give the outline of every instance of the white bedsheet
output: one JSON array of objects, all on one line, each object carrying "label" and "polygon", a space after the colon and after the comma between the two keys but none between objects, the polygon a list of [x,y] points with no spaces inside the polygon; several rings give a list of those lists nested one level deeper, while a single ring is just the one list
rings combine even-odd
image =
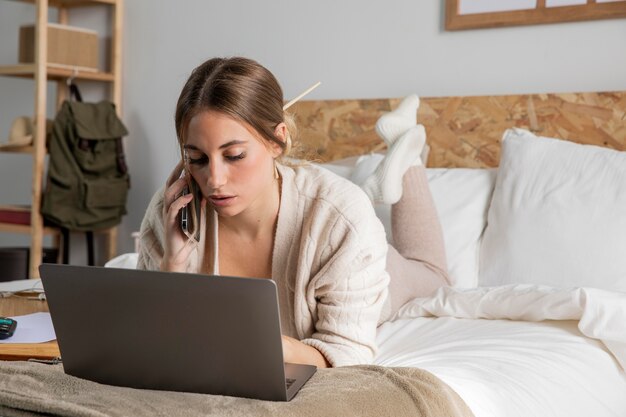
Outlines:
[{"label": "white bedsheet", "polygon": [[416,366],[432,372],[456,390],[478,417],[503,416],[567,416],[626,417],[626,374],[617,358],[626,364],[623,350],[626,345],[626,294],[587,289],[557,290],[546,287],[526,285],[463,290],[443,289],[430,298],[414,300],[402,308],[394,321],[383,324],[378,331],[379,352],[374,363],[387,366]]}]

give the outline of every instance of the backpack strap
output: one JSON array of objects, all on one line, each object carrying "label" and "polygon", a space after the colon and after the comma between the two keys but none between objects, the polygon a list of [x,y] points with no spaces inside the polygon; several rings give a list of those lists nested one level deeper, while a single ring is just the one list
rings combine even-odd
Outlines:
[{"label": "backpack strap", "polygon": [[118,170],[121,174],[126,175],[128,171],[127,165],[125,160],[125,156],[123,148],[122,138],[116,138],[115,141],[116,161]]},{"label": "backpack strap", "polygon": [[75,100],[79,102],[83,102],[82,96],[77,86],[74,82],[70,82],[68,86],[69,88],[70,98],[74,98]]},{"label": "backpack strap", "polygon": [[[79,90],[77,85],[72,81],[68,81],[68,84],[70,99],[74,99],[78,102],[83,102],[82,95]],[[84,151],[88,151],[90,146],[88,141],[82,138],[79,138],[78,143],[79,148]]]}]

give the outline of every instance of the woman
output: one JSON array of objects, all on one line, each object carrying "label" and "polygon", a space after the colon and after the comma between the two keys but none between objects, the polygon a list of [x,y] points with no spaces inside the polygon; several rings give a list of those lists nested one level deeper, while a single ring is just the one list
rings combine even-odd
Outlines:
[{"label": "woman", "polygon": [[[409,299],[429,292],[447,281],[444,251],[440,229],[423,169],[419,164],[419,155],[425,139],[423,128],[415,125],[416,100],[407,98],[401,107],[380,120],[377,129],[389,143],[389,152],[374,174],[362,184],[363,188],[311,164],[290,166],[280,162],[291,149],[291,124],[283,109],[282,91],[275,77],[261,65],[248,58],[211,59],[195,69],[180,94],[175,115],[176,129],[183,158],[168,180],[165,189],[156,193],[147,210],[141,229],[141,245],[138,268],[273,279],[277,283],[285,362],[311,364],[321,367],[368,363],[373,359],[377,324]],[[185,236],[179,225],[179,211],[192,202],[193,194],[183,195],[183,188],[194,181],[202,197],[197,239]],[[399,250],[388,249],[384,230],[367,196],[391,202],[401,194],[403,177],[405,190],[402,198],[394,207],[394,231]],[[404,114],[413,105],[412,120]]]}]

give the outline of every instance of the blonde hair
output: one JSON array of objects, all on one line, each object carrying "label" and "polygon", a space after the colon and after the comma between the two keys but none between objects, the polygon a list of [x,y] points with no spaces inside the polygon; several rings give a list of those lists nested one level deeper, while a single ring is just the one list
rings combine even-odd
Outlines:
[{"label": "blonde hair", "polygon": [[[265,140],[279,145],[283,151],[281,157],[287,157],[292,149],[297,130],[293,116],[283,110],[283,92],[276,78],[270,71],[254,60],[243,57],[232,57],[230,58],[212,58],[195,68],[185,84],[178,99],[175,115],[176,132],[181,152],[186,141],[186,133],[190,120],[201,111],[212,110],[222,112],[249,125]],[[275,136],[275,129],[281,123],[285,123],[287,127],[286,141]]]}]

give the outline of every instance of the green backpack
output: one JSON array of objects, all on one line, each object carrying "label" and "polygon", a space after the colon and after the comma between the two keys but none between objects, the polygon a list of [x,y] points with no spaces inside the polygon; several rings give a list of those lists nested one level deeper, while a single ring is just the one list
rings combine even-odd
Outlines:
[{"label": "green backpack", "polygon": [[116,114],[115,106],[112,102],[87,103],[76,101],[65,101],[55,118],[48,146],[49,152],[49,161],[47,179],[41,210],[42,214],[47,221],[72,231],[89,231],[113,227],[121,222],[121,217],[126,213],[126,202],[130,181],[124,155],[121,138],[129,133]]}]

